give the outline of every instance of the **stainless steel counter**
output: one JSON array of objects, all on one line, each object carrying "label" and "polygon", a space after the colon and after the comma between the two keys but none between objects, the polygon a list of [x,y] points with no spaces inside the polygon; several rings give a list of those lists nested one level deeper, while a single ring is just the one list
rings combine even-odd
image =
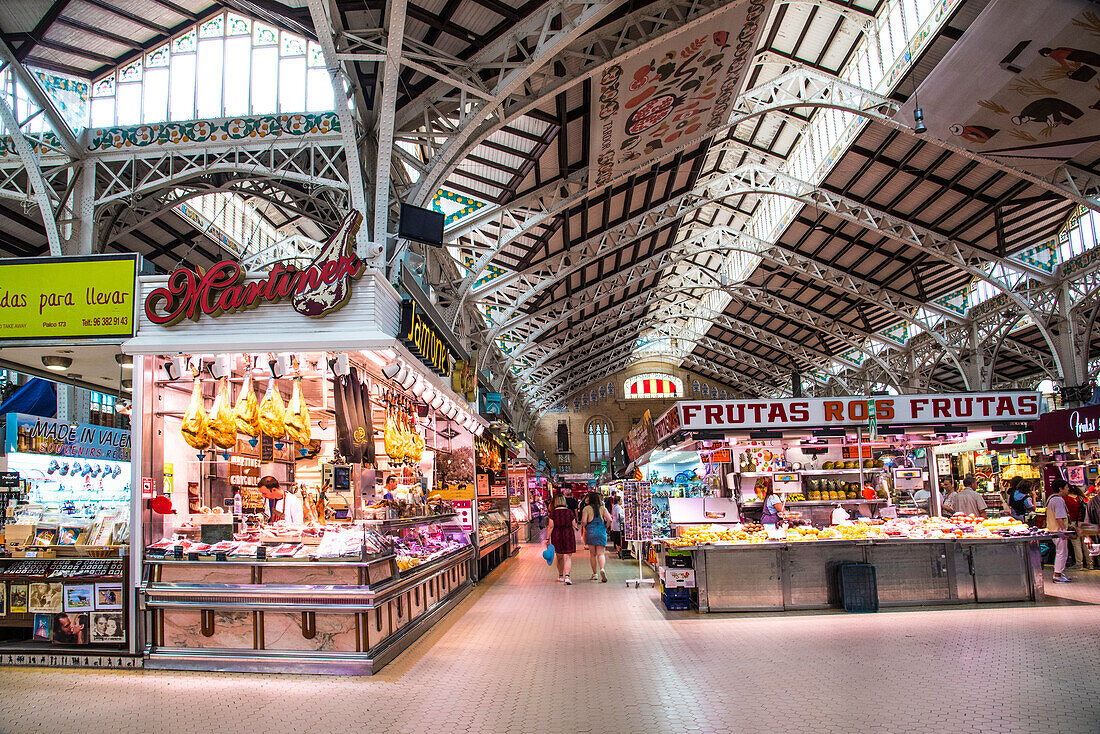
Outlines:
[{"label": "stainless steel counter", "polygon": [[841,606],[837,568],[844,562],[865,562],[875,565],[880,606],[916,606],[983,602],[1036,601],[1044,597],[1038,538],[977,539],[895,539],[774,542],[722,546],[707,545],[678,549],[692,551],[700,612],[767,611],[823,609]]}]

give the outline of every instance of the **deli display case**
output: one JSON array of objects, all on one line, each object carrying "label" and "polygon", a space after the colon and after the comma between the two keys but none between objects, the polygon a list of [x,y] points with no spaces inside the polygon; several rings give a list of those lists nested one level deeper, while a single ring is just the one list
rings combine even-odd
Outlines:
[{"label": "deli display case", "polygon": [[490,573],[502,562],[509,557],[511,526],[505,510],[489,505],[487,501],[481,502],[488,507],[482,507],[478,514],[477,544],[478,548],[478,570],[479,578],[483,578]]},{"label": "deli display case", "polygon": [[179,533],[147,547],[139,598],[146,617],[146,668],[342,674],[372,674],[405,648],[467,594],[472,586],[469,569],[473,551],[469,538],[451,514],[393,520],[360,521],[348,526],[274,526],[240,530],[229,539],[208,544]]}]

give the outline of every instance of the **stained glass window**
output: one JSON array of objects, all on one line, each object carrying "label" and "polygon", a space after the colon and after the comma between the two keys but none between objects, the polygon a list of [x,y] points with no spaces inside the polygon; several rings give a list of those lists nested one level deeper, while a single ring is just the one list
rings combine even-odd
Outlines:
[{"label": "stained glass window", "polygon": [[119,81],[124,82],[141,81],[143,74],[143,66],[140,60],[132,63],[122,68],[119,72]]},{"label": "stained glass window", "polygon": [[299,56],[305,54],[305,41],[301,38],[285,32],[281,32],[281,54],[284,56]]},{"label": "stained glass window", "polygon": [[260,46],[277,44],[277,32],[275,28],[257,22],[254,27],[254,45]]},{"label": "stained glass window", "polygon": [[115,90],[115,77],[112,75],[97,82],[93,88],[93,96],[109,96],[114,94]]},{"label": "stained glass window", "polygon": [[627,378],[624,387],[624,393],[627,398],[660,398],[683,397],[682,381],[675,376],[657,373],[649,373]]},{"label": "stained glass window", "polygon": [[173,39],[93,84],[92,124],[96,127],[277,113],[330,112],[334,107],[334,91],[320,44],[237,14],[226,11],[187,29]]},{"label": "stained glass window", "polygon": [[199,28],[199,38],[210,38],[219,37],[224,35],[224,15],[219,15],[202,24]]},{"label": "stained glass window", "polygon": [[251,20],[231,13],[228,16],[228,36],[249,35],[251,32]]},{"label": "stained glass window", "polygon": [[193,52],[196,47],[197,32],[193,29],[172,41],[171,48],[172,53],[182,53]]},{"label": "stained glass window", "polygon": [[610,426],[604,419],[594,419],[589,423],[587,431],[589,443],[590,455],[590,462],[595,463],[607,458],[610,452]]},{"label": "stained glass window", "polygon": [[147,68],[166,67],[169,65],[169,47],[166,43],[165,45],[148,54],[145,64]]}]

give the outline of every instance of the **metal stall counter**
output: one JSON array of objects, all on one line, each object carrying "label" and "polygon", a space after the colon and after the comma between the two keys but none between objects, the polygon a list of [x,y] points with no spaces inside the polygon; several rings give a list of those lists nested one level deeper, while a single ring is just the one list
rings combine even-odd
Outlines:
[{"label": "metal stall counter", "polygon": [[471,590],[470,562],[474,554],[467,535],[452,515],[359,523],[351,527],[327,529],[321,536],[262,538],[259,547],[229,542],[193,551],[198,546],[180,542],[147,549],[139,598],[146,620],[146,667],[216,671],[280,672],[339,674],[373,674],[402,651],[460,601]]},{"label": "metal stall counter", "polygon": [[989,602],[1040,601],[1044,596],[1038,541],[1033,538],[988,539],[868,540],[805,542],[771,542],[749,545],[712,546],[704,545],[689,547],[696,577],[699,612],[781,611],[827,609],[842,605],[837,570],[842,563],[870,563],[876,568],[878,603],[883,606],[923,606]]}]

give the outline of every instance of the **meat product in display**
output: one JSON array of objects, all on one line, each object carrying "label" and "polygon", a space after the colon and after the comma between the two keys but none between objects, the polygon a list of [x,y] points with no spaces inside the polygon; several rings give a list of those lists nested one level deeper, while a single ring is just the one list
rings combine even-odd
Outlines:
[{"label": "meat product in display", "polygon": [[353,366],[350,370],[349,390],[350,394],[349,402],[354,404],[355,423],[351,435],[354,450],[355,462],[362,465],[366,458],[366,447],[371,438],[367,432],[367,422],[365,410],[369,410],[369,399],[365,406],[363,386],[357,371]]},{"label": "meat product in display", "polygon": [[252,379],[251,375],[247,375],[234,409],[234,418],[237,430],[241,433],[254,438],[260,434],[259,404],[254,392]]},{"label": "meat product in display", "polygon": [[334,376],[333,383],[334,405],[338,453],[343,461],[350,461],[353,450],[350,438],[350,418],[346,400],[347,376]]},{"label": "meat product in display", "polygon": [[282,437],[286,434],[285,419],[285,408],[279,391],[276,386],[274,377],[269,382],[267,390],[260,405],[259,416],[261,430],[267,435],[277,439]]},{"label": "meat product in display", "polygon": [[351,295],[350,279],[359,275],[363,266],[353,251],[354,238],[363,216],[353,209],[344,219],[339,229],[331,236],[302,275],[311,286],[292,295],[291,304],[295,311],[309,317],[320,317],[343,306]]},{"label": "meat product in display", "polygon": [[227,381],[224,377],[219,383],[218,390],[209,414],[208,431],[213,442],[218,448],[231,448],[235,446],[236,440],[236,430],[234,416],[229,402]]},{"label": "meat product in display", "polygon": [[181,432],[186,442],[196,449],[206,449],[210,441],[204,404],[201,379],[195,376],[192,395],[190,403],[183,417]]},{"label": "meat product in display", "polygon": [[292,395],[285,411],[285,426],[287,437],[299,444],[308,445],[311,437],[310,432],[310,421],[308,409],[305,401],[301,394],[301,378],[294,379]]},{"label": "meat product in display", "polygon": [[376,462],[375,448],[373,428],[372,405],[370,399],[370,387],[368,383],[360,383],[361,395],[362,402],[364,406],[363,426],[366,433],[366,442],[364,446],[363,464],[374,466]]}]

